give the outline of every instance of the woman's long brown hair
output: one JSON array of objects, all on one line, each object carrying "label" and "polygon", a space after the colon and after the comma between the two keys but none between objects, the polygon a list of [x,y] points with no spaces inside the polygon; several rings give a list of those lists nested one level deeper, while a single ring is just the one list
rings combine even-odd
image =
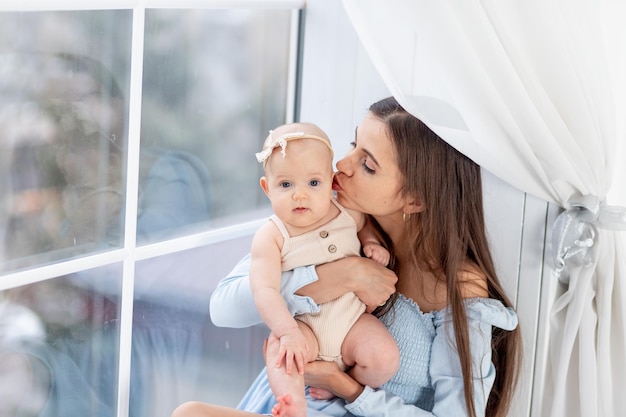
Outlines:
[{"label": "woman's long brown hair", "polygon": [[[403,195],[417,197],[424,205],[425,211],[411,215],[406,222],[409,230],[412,260],[417,269],[431,272],[445,280],[447,291],[447,303],[452,314],[454,333],[463,376],[465,401],[469,416],[476,417],[472,387],[472,366],[467,318],[463,301],[462,285],[459,281],[459,275],[468,264],[475,266],[487,276],[488,297],[502,301],[505,306],[513,307],[505,293],[496,274],[485,231],[480,167],[444,141],[418,119],[407,112],[392,96],[370,106],[370,113],[386,123],[389,136],[394,144],[400,170],[404,176]],[[518,378],[521,361],[521,334],[518,326],[514,331],[507,331],[494,327],[492,337],[492,361],[496,369],[496,378],[488,399],[486,416],[506,417]]]}]

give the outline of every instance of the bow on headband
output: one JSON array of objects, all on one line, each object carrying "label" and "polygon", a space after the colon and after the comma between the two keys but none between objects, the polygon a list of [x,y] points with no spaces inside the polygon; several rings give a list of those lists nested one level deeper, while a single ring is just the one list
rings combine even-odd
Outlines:
[{"label": "bow on headband", "polygon": [[267,139],[266,140],[262,151],[255,154],[259,163],[263,163],[264,168],[269,157],[272,153],[274,149],[280,146],[283,159],[286,155],[286,150],[287,142],[291,140],[304,139],[312,139],[322,141],[328,148],[333,156],[333,151],[329,141],[323,137],[302,132],[287,133],[272,139],[272,131],[270,131]]}]

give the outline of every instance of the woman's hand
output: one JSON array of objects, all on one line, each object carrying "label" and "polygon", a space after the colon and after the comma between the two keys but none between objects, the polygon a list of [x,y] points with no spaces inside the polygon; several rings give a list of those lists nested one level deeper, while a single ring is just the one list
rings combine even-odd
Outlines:
[{"label": "woman's hand", "polygon": [[395,292],[395,285],[398,279],[394,272],[374,261],[366,258],[353,256],[317,266],[316,270],[319,280],[300,289],[296,294],[311,297],[319,304],[333,300],[350,291],[354,292],[357,296],[367,307],[367,311],[370,312],[383,303]]},{"label": "woman's hand", "polygon": [[[305,381],[305,385],[312,387],[312,396],[316,399],[315,388],[332,393],[333,395],[344,399],[348,402],[353,402],[363,392],[363,386],[361,385],[346,373],[340,370],[336,363],[332,362],[317,360],[306,364],[304,377]],[[329,398],[323,395],[319,398]]]}]

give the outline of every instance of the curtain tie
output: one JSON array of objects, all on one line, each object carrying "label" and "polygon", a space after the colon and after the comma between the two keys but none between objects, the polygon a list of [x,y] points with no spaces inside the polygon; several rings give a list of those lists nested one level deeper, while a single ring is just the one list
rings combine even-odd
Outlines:
[{"label": "curtain tie", "polygon": [[575,196],[567,202],[565,211],[558,216],[553,225],[552,244],[555,261],[555,268],[554,273],[563,284],[569,284],[569,276],[568,265],[587,266],[594,262],[596,256],[592,248],[595,243],[598,228],[613,230],[626,230],[626,207],[612,206],[605,206],[595,195]]}]

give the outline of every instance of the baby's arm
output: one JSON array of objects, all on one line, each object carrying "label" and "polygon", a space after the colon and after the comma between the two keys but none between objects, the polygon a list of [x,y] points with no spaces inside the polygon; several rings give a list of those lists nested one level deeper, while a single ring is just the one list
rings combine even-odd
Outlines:
[{"label": "baby's arm", "polygon": [[275,367],[280,367],[284,362],[287,373],[291,373],[294,362],[298,372],[303,374],[307,346],[304,337],[299,329],[296,321],[289,311],[285,302],[280,293],[281,267],[281,253],[282,237],[273,223],[268,222],[254,236],[251,249],[250,284],[256,306],[262,319],[270,329],[273,336],[280,340],[280,348]]},{"label": "baby's arm", "polygon": [[390,260],[390,254],[388,250],[382,246],[374,228],[373,224],[369,221],[369,217],[360,212],[346,209],[348,212],[354,219],[357,225],[358,235],[360,241],[365,255],[366,256],[384,266],[388,265]]}]

